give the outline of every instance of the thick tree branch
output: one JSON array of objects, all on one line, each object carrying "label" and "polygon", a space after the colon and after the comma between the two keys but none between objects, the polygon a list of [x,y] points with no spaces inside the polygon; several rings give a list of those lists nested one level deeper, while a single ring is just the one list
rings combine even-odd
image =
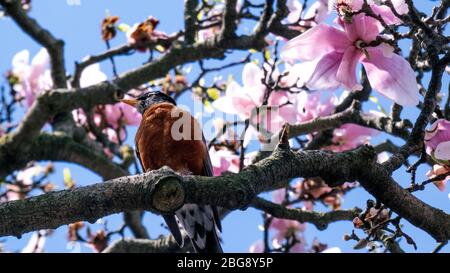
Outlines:
[{"label": "thick tree branch", "polygon": [[185,42],[188,44],[192,44],[195,42],[196,36],[196,23],[197,17],[196,8],[198,5],[198,0],[185,0],[184,16],[185,30]]},{"label": "thick tree branch", "polygon": [[[87,221],[92,222],[101,217],[123,211],[143,209],[159,213],[171,213],[186,203],[207,204],[223,207],[229,209],[241,209],[247,207],[259,193],[283,186],[283,181],[296,177],[321,177],[331,186],[336,186],[348,181],[359,181],[363,187],[400,216],[426,231],[438,241],[444,241],[450,239],[450,216],[443,212],[424,203],[409,193],[392,180],[384,168],[375,163],[376,154],[372,148],[364,146],[358,149],[342,153],[318,151],[300,152],[296,153],[284,148],[278,148],[272,156],[246,168],[240,174],[231,174],[219,177],[179,176],[167,168],[135,176],[122,177],[102,183],[76,189],[50,193],[22,200],[8,202],[0,205],[0,236],[13,235],[18,236],[32,230],[55,228],[62,225],[78,221]],[[55,207],[61,208],[55,211]]]},{"label": "thick tree branch", "polygon": [[237,12],[236,8],[237,4],[237,0],[226,0],[225,3],[224,14],[223,12],[222,28],[221,32],[219,36],[219,40],[223,43],[227,43],[227,39],[234,38],[236,34],[235,33],[235,32],[237,28]]}]

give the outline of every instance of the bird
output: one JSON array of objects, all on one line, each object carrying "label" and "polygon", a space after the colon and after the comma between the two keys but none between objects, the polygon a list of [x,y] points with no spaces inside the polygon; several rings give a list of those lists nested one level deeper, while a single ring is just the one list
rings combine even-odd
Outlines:
[{"label": "bird", "polygon": [[[174,99],[165,93],[158,91],[148,91],[135,98],[127,99],[120,99],[120,101],[136,108],[142,115],[142,119],[135,136],[135,151],[144,173],[166,166],[183,175],[190,175],[213,176],[213,171],[210,158],[202,130],[196,119],[188,112],[178,107]],[[222,253],[221,240],[219,236],[222,229],[217,207],[208,205],[184,204],[185,205],[174,213],[162,215],[171,233],[180,247],[184,246],[184,238],[181,233],[180,226],[185,230],[191,242],[193,249],[198,253]]]}]

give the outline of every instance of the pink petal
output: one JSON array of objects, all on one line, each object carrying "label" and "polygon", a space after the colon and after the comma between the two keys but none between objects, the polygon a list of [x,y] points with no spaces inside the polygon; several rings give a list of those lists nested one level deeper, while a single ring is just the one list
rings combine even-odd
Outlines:
[{"label": "pink petal", "polygon": [[12,60],[12,65],[13,71],[20,70],[25,66],[28,66],[29,62],[29,59],[30,55],[28,50],[23,50],[15,54]]},{"label": "pink petal", "polygon": [[369,81],[374,88],[380,93],[390,99],[403,106],[416,106],[419,102],[419,92],[416,81],[416,76],[409,63],[402,57],[396,54],[392,54],[390,58],[385,56],[379,47],[373,49],[369,49],[369,53],[370,59],[364,57],[362,61],[363,64],[366,69]]},{"label": "pink petal", "polygon": [[31,69],[32,67],[30,78],[38,77],[42,74],[43,74],[45,70],[49,67],[50,61],[50,57],[46,49],[42,48],[35,56],[33,59],[31,65]]},{"label": "pink petal", "polygon": [[297,121],[297,109],[291,104],[287,105],[285,105],[279,108],[279,116],[287,123],[291,124],[295,124]]},{"label": "pink petal", "polygon": [[329,14],[328,5],[325,3],[321,1],[317,1],[313,3],[305,14],[304,17],[306,19],[315,18],[314,22],[318,24],[319,24],[326,20]]},{"label": "pink petal", "polygon": [[234,114],[238,114],[232,102],[232,98],[239,95],[241,93],[243,93],[242,88],[237,82],[233,81],[227,85],[226,93],[225,91],[225,96],[223,96],[219,98],[212,103],[213,107],[225,113]]},{"label": "pink petal", "polygon": [[293,39],[288,42],[282,50],[281,53],[282,58],[288,61],[301,60],[306,61],[310,61],[322,56],[333,51],[342,52],[349,46],[351,45],[351,41],[346,36],[344,32],[325,24],[319,24]]},{"label": "pink petal", "polygon": [[288,97],[287,92],[277,91],[279,92],[272,92],[269,98],[268,103],[269,106],[279,106],[288,102]]},{"label": "pink petal", "polygon": [[300,16],[300,14],[302,10],[303,5],[297,0],[288,0],[286,4],[286,5],[290,11],[287,17],[287,21],[290,23],[294,23],[297,22]]},{"label": "pink petal", "polygon": [[439,160],[450,160],[450,141],[446,141],[448,142],[442,142],[439,144],[437,146],[434,152],[434,157]]},{"label": "pink petal", "polygon": [[212,106],[218,110],[224,113],[237,114],[234,110],[234,106],[233,108],[231,101],[231,98],[226,96],[224,96],[219,98],[212,103]]},{"label": "pink petal", "polygon": [[[371,5],[371,7],[375,14],[382,16],[385,22],[390,25],[391,24],[400,24],[402,23],[401,19],[394,15],[394,14],[388,6]],[[406,14],[408,11],[408,6],[405,2],[404,0],[392,0],[393,5],[396,11],[400,14]]]},{"label": "pink petal", "polygon": [[242,80],[244,88],[251,88],[257,86],[261,86],[262,84],[262,80],[264,76],[263,72],[260,67],[253,62],[248,62],[250,63],[245,64],[242,74]]},{"label": "pink petal", "polygon": [[362,13],[352,17],[352,23],[348,23],[344,21],[344,26],[347,36],[350,40],[354,42],[358,40],[362,40],[368,43],[376,39],[376,38],[382,29],[380,26],[379,22],[375,19],[371,17],[366,16]]},{"label": "pink petal", "polygon": [[[237,114],[243,118],[249,118],[253,110],[256,106],[251,98],[247,96],[235,96],[231,98],[231,103]],[[232,113],[229,110],[228,113]]]},{"label": "pink petal", "polygon": [[343,56],[342,61],[337,72],[336,76],[337,80],[343,84],[347,88],[351,90],[356,90],[357,86],[359,86],[356,76],[356,68],[359,61],[362,55],[361,50],[355,47],[351,46],[351,47],[347,48]]},{"label": "pink petal", "polygon": [[331,52],[324,56],[318,61],[314,71],[306,86],[310,89],[315,90],[326,90],[335,89],[340,86],[340,82],[337,80],[336,75],[338,70],[344,54],[336,52]]},{"label": "pink petal", "polygon": [[81,75],[80,80],[80,85],[82,88],[90,86],[101,82],[107,80],[107,78],[106,74],[101,71],[100,66],[98,63],[89,66],[85,68]]}]

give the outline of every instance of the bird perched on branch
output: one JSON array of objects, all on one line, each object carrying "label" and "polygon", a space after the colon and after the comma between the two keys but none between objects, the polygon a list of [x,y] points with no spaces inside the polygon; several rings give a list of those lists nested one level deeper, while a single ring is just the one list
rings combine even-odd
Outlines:
[{"label": "bird perched on branch", "polygon": [[[136,154],[145,172],[158,169],[164,166],[168,166],[178,173],[208,176],[213,176],[212,166],[201,128],[197,121],[187,112],[177,107],[175,101],[170,96],[158,91],[146,92],[135,99],[122,99],[121,101],[136,108],[142,115],[142,120],[135,137]],[[196,252],[204,252],[211,253],[222,252],[218,233],[221,229],[221,225],[216,208],[208,205],[186,204],[172,215],[162,215],[169,229],[179,245],[183,246],[183,237],[180,231],[177,219],[188,235]]]}]

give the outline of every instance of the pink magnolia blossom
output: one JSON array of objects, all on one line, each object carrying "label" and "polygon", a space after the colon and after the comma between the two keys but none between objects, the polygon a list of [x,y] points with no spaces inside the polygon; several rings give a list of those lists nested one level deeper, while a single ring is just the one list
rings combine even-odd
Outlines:
[{"label": "pink magnolia blossom", "polygon": [[443,119],[437,119],[432,125],[430,129],[426,131],[425,138],[425,144],[427,153],[438,163],[450,166],[450,121]]},{"label": "pink magnolia blossom", "polygon": [[[216,150],[215,146],[210,148],[209,153],[211,159],[211,163],[213,167],[214,176],[220,176],[224,172],[229,172],[238,173],[239,171],[240,160],[240,156],[234,153],[227,149],[220,149]],[[244,159],[244,166],[247,166],[251,164],[252,158],[257,154],[255,152],[245,154]]]},{"label": "pink magnolia blossom", "polygon": [[372,136],[375,136],[379,134],[377,130],[357,125],[353,124],[344,124],[339,128],[334,130],[333,145],[327,147],[327,149],[337,152],[345,151],[348,150],[353,149],[361,145],[369,143]]},{"label": "pink magnolia blossom", "polygon": [[[259,119],[256,119],[256,109],[262,106],[267,87],[263,83],[264,73],[255,63],[251,62],[245,65],[242,76],[243,86],[234,81],[229,83],[226,90],[225,95],[213,102],[213,106],[217,109],[225,113],[238,115],[242,119],[253,117],[252,122],[262,124],[269,132],[275,132],[280,129],[284,123],[296,123],[296,110],[292,104],[286,104],[289,100],[289,96],[287,92],[282,91],[278,92],[273,91],[268,99],[268,108],[260,108],[259,113]],[[257,133],[253,126],[250,126],[245,138],[248,140],[250,136]],[[281,106],[275,109],[274,106]]]},{"label": "pink magnolia blossom", "polygon": [[297,99],[294,103],[297,111],[297,121],[304,122],[312,120],[318,117],[321,117],[329,115],[332,113],[335,107],[336,97],[334,96],[329,96],[323,99],[322,92],[318,91],[313,93],[301,92]]},{"label": "pink magnolia blossom", "polygon": [[[125,125],[139,125],[141,120],[141,116],[135,108],[127,106],[126,104],[121,102],[111,105],[106,105],[98,108],[94,113],[93,119],[96,126],[101,126],[103,119],[110,127],[104,129],[103,133],[107,135],[109,140],[115,143],[119,143],[119,140],[123,140],[126,134],[122,127]],[[99,64],[95,64],[85,68],[80,78],[80,85],[82,88],[97,84],[108,79],[107,78],[106,74],[101,71]],[[83,126],[87,124],[86,115],[82,109],[77,109],[72,112],[74,119],[78,124]],[[121,128],[118,134],[117,132],[117,128]],[[92,134],[91,138],[95,138]]]},{"label": "pink magnolia blossom", "polygon": [[105,105],[103,112],[106,118],[107,123],[115,129],[119,128],[121,124],[122,125],[132,125],[136,126],[139,125],[142,117],[138,111],[134,107],[130,107],[121,102],[111,105]]},{"label": "pink magnolia blossom", "polygon": [[25,99],[25,105],[30,108],[39,93],[45,90],[51,89],[52,83],[49,67],[50,59],[47,50],[43,48],[35,55],[31,62],[29,62],[30,54],[28,50],[23,50],[19,52],[13,57],[12,64],[12,76],[17,77],[17,83],[15,83],[14,88],[18,93],[20,99]]},{"label": "pink magnolia blossom", "polygon": [[[346,13],[355,12],[360,10],[363,6],[364,0],[339,0],[335,1],[330,1],[329,6],[330,10],[335,9],[341,18],[346,16]],[[395,16],[391,9],[385,5],[380,5],[377,0],[367,0],[367,2],[373,11],[376,15],[380,15],[387,24],[398,24],[402,23],[401,19]],[[402,15],[408,13],[408,6],[404,0],[391,0],[392,3],[397,13]]]},{"label": "pink magnolia blossom", "polygon": [[302,232],[306,229],[306,225],[298,222],[299,221],[293,220],[283,219],[277,218],[273,218],[269,228],[277,231],[285,236],[289,236],[290,235],[298,232]]},{"label": "pink magnolia blossom", "polygon": [[[273,243],[276,248],[281,246],[281,242],[287,237],[289,237],[294,234],[305,231],[306,225],[294,220],[282,219],[274,217],[271,222],[269,228],[276,231],[276,234],[273,239]],[[272,192],[272,198],[273,202],[280,204],[284,201],[285,197],[286,191],[285,189],[280,189]],[[301,245],[300,243],[299,246],[296,247],[300,249]],[[275,246],[277,244],[280,246]],[[295,252],[300,252],[299,250]]]},{"label": "pink magnolia blossom", "polygon": [[[450,167],[441,165],[435,164],[431,170],[425,174],[430,178],[428,179],[432,179],[435,177],[439,175],[443,175],[450,172]],[[450,175],[448,176],[442,180],[437,181],[433,182],[436,187],[441,191],[445,191],[445,187],[448,180],[450,180]]]},{"label": "pink magnolia blossom", "polygon": [[[306,12],[303,17],[304,21],[300,21],[299,24],[301,26],[314,26],[326,20],[329,14],[328,5],[329,0],[318,0],[311,5]],[[304,8],[302,4],[299,0],[287,0],[287,6],[290,12],[287,17],[287,21],[292,24],[298,22],[299,19]]]},{"label": "pink magnolia blossom", "polygon": [[325,24],[320,24],[314,27],[288,42],[282,51],[282,57],[288,61],[300,60],[311,62],[312,72],[307,84],[309,89],[334,89],[342,85],[350,90],[361,90],[362,86],[358,84],[355,71],[359,62],[366,68],[368,78],[372,86],[381,94],[403,106],[412,106],[419,103],[419,93],[414,72],[408,62],[400,56],[394,53],[390,46],[383,44],[373,47],[367,46],[376,39],[381,30],[376,20],[363,14],[353,16],[351,23],[340,21],[343,29],[335,28]]},{"label": "pink magnolia blossom", "polygon": [[239,172],[239,156],[231,152],[230,150],[226,149],[227,150],[222,149],[216,150],[215,146],[210,148],[209,153],[213,169],[214,176],[219,176],[224,172],[231,172],[235,173]]}]

